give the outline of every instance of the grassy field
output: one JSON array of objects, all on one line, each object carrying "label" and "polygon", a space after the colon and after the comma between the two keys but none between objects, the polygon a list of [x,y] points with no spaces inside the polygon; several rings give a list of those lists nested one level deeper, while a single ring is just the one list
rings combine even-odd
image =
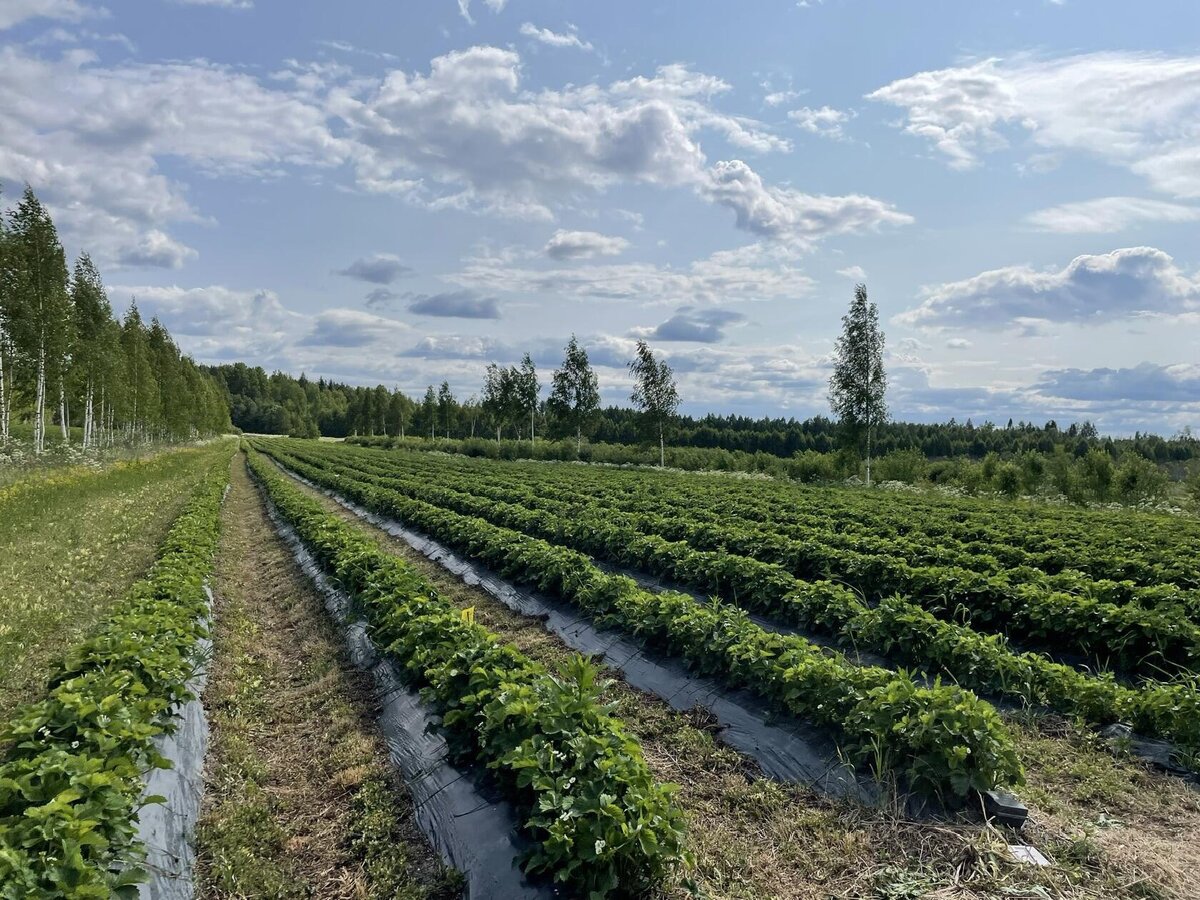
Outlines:
[{"label": "grassy field", "polygon": [[65,651],[85,637],[152,561],[158,544],[218,449],[171,450],[144,462],[120,462],[98,471],[73,467],[34,475],[29,482],[18,481],[0,490],[0,643],[0,722],[19,704],[40,695],[49,671]]}]

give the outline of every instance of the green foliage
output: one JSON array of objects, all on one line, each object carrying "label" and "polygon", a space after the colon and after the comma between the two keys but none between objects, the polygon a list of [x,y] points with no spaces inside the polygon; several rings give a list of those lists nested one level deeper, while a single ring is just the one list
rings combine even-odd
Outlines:
[{"label": "green foliage", "polygon": [[143,874],[136,868],[142,853],[134,838],[137,808],[157,798],[142,798],[142,773],[148,768],[169,766],[153,748],[153,737],[172,730],[172,711],[190,697],[185,686],[198,664],[196,641],[206,634],[207,599],[202,588],[217,548],[220,502],[227,479],[227,454],[208,474],[164,540],[159,557],[146,579],[138,582],[100,632],[71,652],[52,681],[46,699],[19,709],[0,731],[0,744],[8,746],[0,771],[0,898],[82,898],[134,897]]},{"label": "green foliage", "polygon": [[923,454],[915,450],[897,450],[877,459],[874,464],[876,476],[879,481],[896,481],[911,484],[916,484],[924,479],[929,463]]},{"label": "green foliage", "polygon": [[263,458],[252,452],[249,463],[276,506],[314,554],[363,605],[375,637],[403,666],[408,676],[441,711],[450,748],[493,769],[525,815],[525,827],[536,846],[523,863],[528,871],[545,873],[577,895],[603,897],[617,889],[636,896],[661,879],[667,870],[684,858],[682,818],[671,800],[675,788],[652,782],[639,745],[599,701],[594,668],[578,659],[563,673],[551,673],[464,618],[420,574],[288,484]]},{"label": "green foliage", "polygon": [[[1014,652],[1001,637],[983,634],[946,618],[964,611],[966,599],[951,607],[941,599],[944,591],[967,598],[982,585],[993,584],[998,603],[1017,585],[976,577],[982,572],[1019,576],[1016,583],[1125,600],[1138,596],[1147,604],[1180,602],[1179,589],[1138,588],[1106,581],[1089,581],[1070,571],[1049,577],[1028,565],[1037,559],[1014,549],[1008,564],[983,553],[954,553],[944,545],[931,552],[943,563],[958,562],[962,568],[906,567],[909,587],[935,590],[926,610],[911,600],[886,597],[871,609],[843,585],[825,579],[875,579],[899,560],[887,560],[886,553],[919,558],[919,545],[853,536],[822,535],[832,546],[815,543],[811,526],[792,536],[782,524],[758,525],[778,514],[752,506],[738,522],[741,507],[722,497],[719,513],[707,515],[702,497],[690,484],[676,494],[644,476],[625,475],[656,496],[639,502],[609,473],[590,480],[585,504],[558,499],[582,475],[577,469],[536,473],[525,470],[451,473],[441,461],[340,452],[304,455],[303,461],[319,464],[334,454],[348,465],[338,466],[340,490],[351,479],[417,498],[712,593],[733,597],[742,607],[831,635],[854,647],[868,649],[935,675],[947,675],[961,686],[1102,723],[1133,721],[1141,732],[1200,747],[1200,694],[1189,686],[1145,684],[1137,690],[1051,662],[1038,654]],[[1075,611],[1062,594],[1016,593],[1010,605],[1032,604],[1009,614],[1027,640],[1058,648],[1071,639],[1086,653],[1111,654],[1110,641],[1084,630],[1071,636],[1042,628],[1039,615],[1065,628],[1085,614],[1136,623],[1139,618],[1198,637],[1194,625],[1174,625],[1172,616],[1085,599]],[[1129,665],[1144,663],[1146,673],[1157,674],[1150,660],[1133,658]],[[792,573],[798,569],[821,580],[801,581]],[[1002,545],[981,544],[989,553],[1002,551]],[[932,528],[935,520],[926,516],[921,527]],[[995,615],[986,602],[980,608]]]},{"label": "green foliage", "polygon": [[1115,485],[1117,493],[1123,502],[1132,505],[1140,505],[1160,501],[1166,496],[1167,478],[1160,468],[1153,463],[1136,454],[1129,454],[1121,463],[1115,474]]},{"label": "green foliage", "polygon": [[[907,676],[853,664],[838,655],[831,656],[801,638],[767,632],[734,607],[702,604],[683,594],[645,592],[628,578],[603,573],[583,554],[531,536],[542,535],[557,542],[576,540],[584,550],[646,568],[689,582],[702,568],[723,592],[730,592],[753,607],[773,591],[787,590],[796,581],[767,564],[719,553],[703,553],[628,529],[611,511],[573,507],[569,516],[549,515],[545,503],[513,504],[467,494],[441,485],[456,480],[446,469],[414,477],[373,477],[357,470],[363,455],[328,445],[308,451],[272,442],[259,445],[292,469],[379,512],[396,517],[476,557],[507,576],[524,580],[570,599],[590,615],[657,642],[698,670],[753,689],[788,710],[834,727],[849,757],[862,764],[877,758],[882,740],[888,769],[922,790],[955,795],[1022,779],[1008,736],[991,708],[957,688],[896,693],[893,682],[911,682]],[[957,735],[891,731],[881,736],[870,725],[874,707],[885,693],[919,722],[949,704],[972,719],[971,727]]]}]

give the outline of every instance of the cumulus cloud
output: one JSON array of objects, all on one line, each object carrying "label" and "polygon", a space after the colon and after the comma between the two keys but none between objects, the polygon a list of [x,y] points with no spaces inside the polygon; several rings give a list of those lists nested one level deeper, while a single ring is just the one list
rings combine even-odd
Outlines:
[{"label": "cumulus cloud", "polygon": [[481,46],[449,53],[432,60],[428,74],[395,71],[370,90],[335,89],[329,107],[346,124],[346,138],[354,143],[354,162],[359,184],[367,190],[398,194],[433,208],[473,209],[530,219],[553,219],[555,210],[620,184],[689,188],[705,199],[735,208],[738,224],[758,234],[788,238],[798,231],[809,241],[829,233],[912,221],[883,202],[866,197],[820,197],[769,186],[741,159],[710,165],[698,142],[701,131],[714,131],[736,146],[757,152],[788,149],[790,145],[754,120],[722,113],[712,99],[731,90],[725,81],[678,64],[662,66],[653,74],[610,83],[534,91],[523,88],[520,57],[514,50]]},{"label": "cumulus cloud", "polygon": [[587,258],[617,255],[627,248],[630,242],[620,236],[611,236],[589,231],[571,231],[558,229],[544,247],[544,253],[552,259],[561,260]]},{"label": "cumulus cloud", "polygon": [[299,341],[300,346],[344,348],[361,348],[376,345],[381,347],[391,345],[411,331],[409,326],[400,321],[356,310],[335,308],[323,311],[314,318],[311,331]]},{"label": "cumulus cloud", "polygon": [[531,38],[539,43],[558,48],[575,48],[589,52],[594,49],[592,44],[581,39],[574,26],[570,26],[566,33],[558,33],[546,28],[540,28],[529,22],[524,22],[520,27],[519,31],[521,35]]},{"label": "cumulus cloud", "polygon": [[6,0],[0,7],[0,32],[28,20],[42,18],[71,22],[78,22],[91,17],[108,15],[102,7],[90,7],[76,0]]},{"label": "cumulus cloud", "polygon": [[379,285],[388,285],[405,276],[412,274],[413,270],[402,263],[399,257],[393,254],[376,254],[369,257],[359,258],[346,267],[335,272],[336,274]]},{"label": "cumulus cloud", "polygon": [[867,276],[864,267],[857,265],[851,266],[836,270],[836,274],[840,275],[859,283],[865,282]]},{"label": "cumulus cloud", "polygon": [[1110,233],[1123,231],[1143,223],[1184,223],[1200,221],[1200,207],[1144,198],[1117,196],[1059,205],[1031,213],[1025,221],[1037,230],[1060,233]]},{"label": "cumulus cloud", "polygon": [[687,307],[683,307],[665,321],[652,329],[641,329],[635,331],[636,336],[663,341],[693,342],[709,344],[721,342],[725,337],[725,330],[728,326],[744,322],[746,317],[742,314],[734,311],[718,309],[697,310]]},{"label": "cumulus cloud", "polygon": [[408,307],[409,311],[419,315],[473,319],[500,319],[500,313],[497,301],[494,297],[481,296],[470,290],[463,289],[454,291],[431,294],[413,295]]},{"label": "cumulus cloud", "polygon": [[984,329],[1034,326],[1048,322],[1097,324],[1142,313],[1181,314],[1200,307],[1200,280],[1184,273],[1167,253],[1147,246],[1114,250],[1106,254],[1078,256],[1062,269],[1041,271],[1023,265],[988,271],[961,281],[947,283],[926,289],[926,299],[918,306],[901,314],[894,320],[903,325],[933,327],[974,327]]},{"label": "cumulus cloud", "polygon": [[983,154],[1008,146],[1011,135],[1022,134],[1040,151],[1078,151],[1124,167],[1148,179],[1153,188],[1181,197],[1200,197],[1200,56],[1176,56],[1139,52],[1103,52],[1052,58],[1021,56],[1007,60],[990,59],[963,66],[919,73],[896,81],[868,95],[868,99],[889,103],[905,109],[904,130],[931,143],[957,169],[976,166]]},{"label": "cumulus cloud", "polygon": [[912,223],[912,217],[895,209],[891,204],[870,197],[858,195],[834,196],[805,194],[791,189],[768,186],[745,162],[734,160],[719,163],[711,169],[709,182],[702,191],[716,202],[734,211],[738,227],[763,237],[806,245],[824,236],[849,232],[876,230],[885,225],[903,225]]},{"label": "cumulus cloud", "polygon": [[818,108],[802,107],[789,111],[788,118],[804,131],[820,136],[832,139],[840,139],[844,137],[843,125],[854,116],[854,112],[840,110],[827,106]]},{"label": "cumulus cloud", "polygon": [[198,255],[195,250],[182,244],[160,230],[152,229],[143,234],[134,244],[125,246],[118,250],[115,261],[119,267],[151,267],[177,269]]}]

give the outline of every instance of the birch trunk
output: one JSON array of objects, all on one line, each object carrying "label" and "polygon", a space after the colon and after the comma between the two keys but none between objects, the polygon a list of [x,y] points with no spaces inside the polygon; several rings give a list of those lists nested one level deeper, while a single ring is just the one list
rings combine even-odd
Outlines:
[{"label": "birch trunk", "polygon": [[0,328],[0,443],[7,443],[9,438],[9,402],[6,379],[5,358],[6,339],[2,328]]},{"label": "birch trunk", "polygon": [[60,377],[59,392],[59,411],[61,431],[64,444],[69,444],[69,427],[68,406],[66,396],[64,379]]},{"label": "birch trunk", "polygon": [[40,455],[44,450],[45,428],[45,356],[44,335],[39,350],[38,364],[36,377],[34,435],[34,453]]}]

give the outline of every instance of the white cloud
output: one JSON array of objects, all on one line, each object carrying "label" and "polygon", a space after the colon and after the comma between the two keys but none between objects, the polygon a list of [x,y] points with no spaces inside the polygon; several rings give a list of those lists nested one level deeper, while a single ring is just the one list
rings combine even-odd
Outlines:
[{"label": "white cloud", "polygon": [[771,91],[764,96],[763,101],[765,105],[773,107],[779,106],[785,104],[802,96],[808,92],[801,90],[782,90],[780,91]]},{"label": "white cloud", "polygon": [[852,111],[845,111],[826,106],[818,108],[802,107],[789,111],[788,118],[803,130],[816,135],[832,139],[840,139],[844,137],[843,125],[856,114]]},{"label": "white cloud", "polygon": [[575,48],[589,52],[594,49],[592,44],[581,39],[573,25],[564,33],[559,33],[546,28],[539,28],[528,21],[521,25],[519,30],[520,34],[546,45],[558,48]]},{"label": "white cloud", "polygon": [[170,223],[201,220],[181,185],[160,172],[159,161],[167,156],[204,173],[269,176],[290,165],[316,166],[336,164],[346,150],[330,132],[320,107],[295,94],[270,89],[242,71],[201,61],[158,64],[125,64],[105,69],[88,51],[70,50],[56,60],[41,59],[14,47],[0,48],[0,116],[6,134],[0,145],[0,178],[31,184],[47,202],[67,237],[95,255],[101,264],[138,258],[176,265],[193,254],[163,231]]},{"label": "white cloud", "polygon": [[88,18],[108,15],[107,11],[100,7],[90,7],[76,0],[5,0],[0,6],[0,32],[30,19],[43,18],[71,22],[78,22]]},{"label": "white cloud", "polygon": [[1022,56],[1008,60],[990,59],[970,65],[920,73],[894,82],[868,95],[870,99],[898,105],[906,110],[905,130],[932,143],[958,169],[977,165],[982,154],[1007,146],[1009,134],[1024,134],[1041,151],[1081,151],[1144,176],[1155,189],[1181,197],[1200,197],[1200,56],[1170,56],[1149,53],[1113,52],[1076,55],[1050,59]]},{"label": "white cloud", "polygon": [[[470,8],[471,0],[457,0],[457,3],[460,15],[470,24],[474,24],[474,20],[470,12]],[[493,13],[501,13],[507,4],[508,0],[484,0],[484,5],[488,7]]]},{"label": "white cloud", "polygon": [[1061,233],[1110,233],[1122,231],[1143,223],[1183,223],[1200,221],[1200,207],[1143,198],[1116,196],[1064,204],[1037,211],[1027,216],[1026,222],[1038,230]]},{"label": "white cloud", "polygon": [[836,270],[836,274],[841,275],[858,283],[865,282],[867,276],[864,268],[858,265],[854,265],[848,267]]},{"label": "white cloud", "polygon": [[712,129],[739,146],[765,151],[789,146],[753,120],[722,114],[709,101],[730,88],[723,80],[676,65],[662,66],[653,77],[641,76],[603,86],[595,85],[533,92],[522,88],[521,59],[514,51],[492,47],[475,47],[434,58],[428,75],[394,71],[372,91],[335,90],[330,107],[346,124],[360,184],[368,190],[401,194],[430,207],[472,209],[533,219],[553,220],[556,210],[621,183],[687,188],[737,211],[738,225],[759,235],[812,241],[823,235],[912,221],[885,203],[864,196],[823,197],[767,186],[746,163],[736,159],[710,167],[698,143],[699,132]]},{"label": "white cloud", "polygon": [[839,196],[811,195],[790,189],[765,185],[760,176],[740,159],[718,163],[710,172],[710,182],[701,190],[705,195],[735,212],[738,227],[761,236],[805,246],[825,236],[849,232],[878,230],[881,226],[911,224],[912,217],[898,211],[890,204],[870,197],[858,195]]},{"label": "white cloud", "polygon": [[1145,313],[1176,315],[1200,308],[1200,279],[1187,276],[1165,252],[1154,248],[1137,247],[1115,250],[1107,254],[1078,256],[1060,270],[1040,271],[1027,266],[1014,266],[985,272],[971,278],[926,289],[924,303],[895,317],[899,324],[923,327],[969,327],[988,329],[1017,327],[1030,331],[1050,322],[1097,324]]},{"label": "white cloud", "polygon": [[591,258],[595,256],[607,256],[618,255],[628,247],[629,242],[620,236],[611,236],[589,231],[571,231],[558,229],[543,248],[545,255],[558,260]]},{"label": "white cloud", "polygon": [[178,269],[198,255],[195,250],[180,243],[158,229],[151,229],[143,234],[137,242],[122,249],[118,254],[116,262],[120,267],[144,267]]},{"label": "white cloud", "polygon": [[951,338],[946,341],[945,345],[947,349],[958,350],[963,350],[972,348],[974,345],[972,341],[964,338]]}]

